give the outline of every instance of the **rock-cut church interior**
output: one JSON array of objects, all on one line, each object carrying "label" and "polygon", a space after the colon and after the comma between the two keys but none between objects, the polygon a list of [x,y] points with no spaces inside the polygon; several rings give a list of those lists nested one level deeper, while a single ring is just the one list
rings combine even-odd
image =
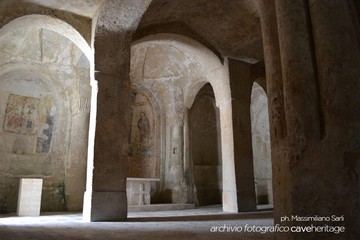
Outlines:
[{"label": "rock-cut church interior", "polygon": [[[331,239],[356,240],[360,236],[360,1],[354,0],[79,0],[0,0],[0,234],[7,239],[274,239],[278,240]],[[223,227],[215,234],[213,226],[238,226],[236,234]],[[43,216],[59,217],[57,224],[44,220],[31,226]],[[323,227],[320,231],[300,231],[312,225]],[[24,219],[33,214],[37,215],[28,224]],[[324,218],[320,220],[300,220],[315,216]],[[75,214],[75,219],[67,218],[68,214]],[[333,229],[344,230],[334,234]],[[261,226],[270,227],[263,232]],[[176,216],[164,216],[170,212]]]}]

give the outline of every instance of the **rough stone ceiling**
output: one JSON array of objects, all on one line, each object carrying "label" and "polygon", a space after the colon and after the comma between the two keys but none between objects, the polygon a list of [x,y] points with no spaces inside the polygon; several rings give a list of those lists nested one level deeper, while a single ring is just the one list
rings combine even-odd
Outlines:
[{"label": "rough stone ceiling", "polygon": [[[255,63],[264,59],[263,58],[260,23],[256,9],[254,0],[152,0],[151,4],[141,20],[137,31],[133,39],[136,40],[150,34],[159,33],[174,33],[184,35],[194,39],[206,46],[219,56],[229,57],[245,61],[251,63]],[[71,13],[88,18],[92,18],[105,0],[0,0],[0,9],[25,7],[25,4],[32,4],[50,9],[54,9]],[[143,1],[141,0],[130,0],[133,1]]]},{"label": "rough stone ceiling", "polygon": [[167,32],[183,34],[195,39],[213,50],[218,51],[221,55],[238,59],[249,62],[256,62],[263,59],[260,23],[253,0],[153,0],[143,17],[139,25],[136,38],[140,38],[149,34],[161,32]]},{"label": "rough stone ceiling", "polygon": [[56,9],[64,11],[69,12],[82,16],[86,17],[91,18],[95,15],[96,12],[104,1],[105,0],[0,0],[0,7],[4,7],[8,4],[16,2],[20,3],[18,4],[25,3],[30,3],[49,8],[54,9]]}]

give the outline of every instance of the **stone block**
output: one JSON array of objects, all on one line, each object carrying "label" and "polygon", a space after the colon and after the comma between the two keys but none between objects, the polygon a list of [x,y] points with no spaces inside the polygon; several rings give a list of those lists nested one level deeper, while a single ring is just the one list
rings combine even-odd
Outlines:
[{"label": "stone block", "polygon": [[20,216],[39,216],[40,214],[41,201],[42,187],[43,181],[42,179],[22,178],[20,180],[19,195],[18,200],[17,215]]}]

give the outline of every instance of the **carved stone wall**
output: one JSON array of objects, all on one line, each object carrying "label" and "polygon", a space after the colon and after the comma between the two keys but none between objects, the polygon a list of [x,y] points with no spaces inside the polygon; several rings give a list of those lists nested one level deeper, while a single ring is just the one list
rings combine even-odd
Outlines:
[{"label": "carved stone wall", "polygon": [[51,30],[36,25],[35,20],[49,27],[54,19],[38,15],[18,20],[15,28],[6,26],[0,30],[0,166],[0,199],[2,211],[9,212],[14,212],[16,208],[19,183],[19,178],[34,177],[43,179],[42,211],[80,210],[82,206],[82,200],[85,187],[86,151],[90,92],[89,79],[89,62],[82,51],[69,39],[54,31],[59,25],[54,26]]}]

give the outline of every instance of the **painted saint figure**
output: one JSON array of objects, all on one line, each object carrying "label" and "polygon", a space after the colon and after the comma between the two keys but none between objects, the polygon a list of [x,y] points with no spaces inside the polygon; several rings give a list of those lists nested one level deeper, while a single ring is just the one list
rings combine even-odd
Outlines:
[{"label": "painted saint figure", "polygon": [[139,133],[139,148],[140,152],[146,155],[150,154],[149,153],[150,137],[150,124],[149,120],[146,116],[145,112],[140,112],[140,117],[137,123],[137,125]]}]

